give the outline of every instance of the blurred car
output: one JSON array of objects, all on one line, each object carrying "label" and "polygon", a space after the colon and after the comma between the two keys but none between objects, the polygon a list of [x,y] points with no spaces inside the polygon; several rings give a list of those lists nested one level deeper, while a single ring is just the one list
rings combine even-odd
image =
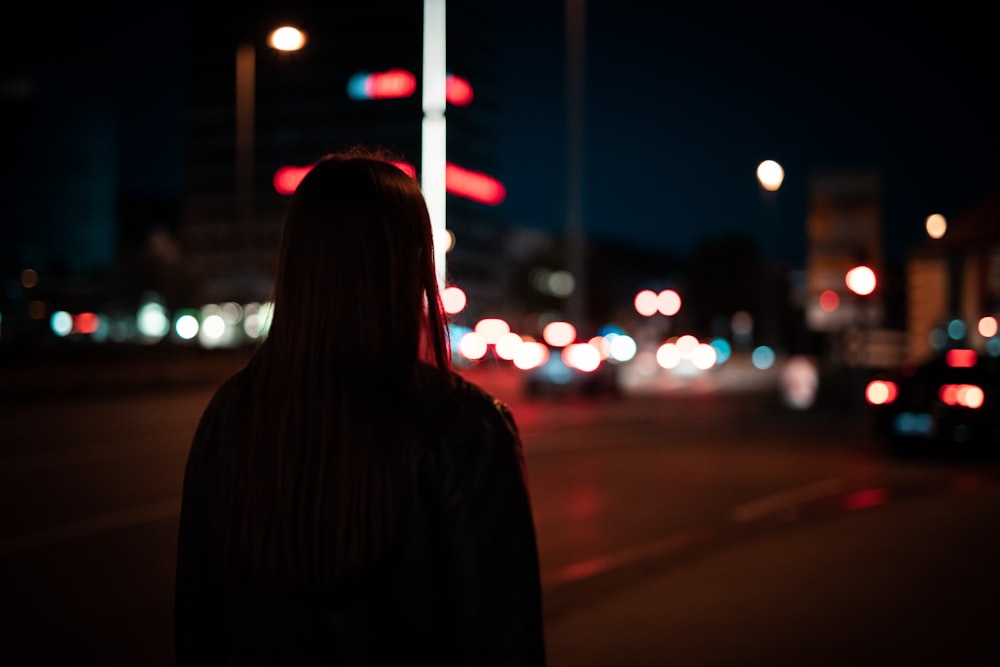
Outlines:
[{"label": "blurred car", "polygon": [[523,371],[523,386],[525,395],[533,397],[577,395],[587,397],[619,397],[621,392],[616,364],[603,360],[594,370],[586,371],[568,365],[559,353],[549,355],[547,360],[540,366]]},{"label": "blurred car", "polygon": [[865,396],[876,432],[885,438],[891,455],[1000,456],[1000,358],[979,355],[975,350],[954,348],[921,364],[907,364],[896,371],[871,380],[865,388]]}]

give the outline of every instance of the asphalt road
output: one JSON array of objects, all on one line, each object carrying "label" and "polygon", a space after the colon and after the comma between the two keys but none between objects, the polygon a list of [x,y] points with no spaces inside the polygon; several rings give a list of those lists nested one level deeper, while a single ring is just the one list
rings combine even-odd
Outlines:
[{"label": "asphalt road", "polygon": [[[995,467],[888,462],[858,422],[845,414],[788,412],[759,390],[739,392],[710,387],[687,393],[683,387],[617,401],[522,400],[508,378],[489,378],[491,388],[511,402],[524,437],[539,536],[551,665],[788,665],[981,664],[993,654],[991,633],[998,622],[995,527],[998,509]],[[3,582],[1,663],[16,665],[81,664],[158,666],[171,664],[171,593],[179,490],[186,448],[210,388],[40,399],[0,405],[4,436],[0,450],[0,570]]]}]

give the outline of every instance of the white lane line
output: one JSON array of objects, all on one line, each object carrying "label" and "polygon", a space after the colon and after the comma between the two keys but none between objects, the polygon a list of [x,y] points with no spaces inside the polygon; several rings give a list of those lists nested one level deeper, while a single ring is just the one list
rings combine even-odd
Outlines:
[{"label": "white lane line", "polygon": [[625,566],[665,556],[685,548],[702,542],[716,535],[718,530],[708,527],[698,527],[656,540],[569,565],[543,574],[542,579],[544,586],[549,587],[589,578]]},{"label": "white lane line", "polygon": [[[632,564],[665,556],[687,547],[701,543],[719,534],[721,528],[705,526],[683,531],[663,538],[565,566],[542,574],[543,585],[549,587],[585,579]],[[843,489],[843,482],[838,478],[829,478],[774,494],[734,507],[730,514],[732,521],[741,523],[751,521],[772,514],[779,515],[802,503],[823,498],[839,495]]]},{"label": "white lane line", "polygon": [[838,478],[830,478],[793,488],[736,506],[731,510],[730,517],[733,522],[744,523],[770,515],[778,515],[793,509],[798,505],[807,502],[837,495],[843,491],[843,482]]},{"label": "white lane line", "polygon": [[62,542],[138,525],[160,519],[173,517],[179,514],[181,502],[180,496],[172,499],[111,513],[33,533],[6,539],[0,542],[0,555],[41,548]]}]

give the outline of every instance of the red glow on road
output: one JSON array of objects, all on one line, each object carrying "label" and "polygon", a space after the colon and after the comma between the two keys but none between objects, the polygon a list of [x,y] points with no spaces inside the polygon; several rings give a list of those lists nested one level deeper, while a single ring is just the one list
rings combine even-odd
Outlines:
[{"label": "red glow on road", "polygon": [[847,495],[843,498],[843,504],[846,510],[858,510],[878,506],[884,504],[888,499],[888,490],[884,488],[875,488],[854,492]]}]

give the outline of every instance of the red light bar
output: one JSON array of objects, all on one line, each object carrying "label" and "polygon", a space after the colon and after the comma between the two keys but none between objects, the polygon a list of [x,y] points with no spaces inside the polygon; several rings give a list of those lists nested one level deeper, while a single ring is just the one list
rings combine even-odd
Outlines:
[{"label": "red light bar", "polygon": [[460,196],[489,205],[499,205],[506,198],[506,190],[502,183],[488,175],[460,167],[451,163],[446,164],[446,190]]},{"label": "red light bar", "polygon": [[446,99],[448,103],[458,106],[468,106],[472,101],[474,96],[471,84],[464,78],[449,74],[446,79]]},{"label": "red light bar", "polygon": [[947,405],[952,406],[959,406],[974,409],[980,408],[983,404],[985,399],[985,395],[983,391],[979,386],[966,384],[947,384],[941,386],[938,391],[938,396],[941,401]]},{"label": "red light bar", "polygon": [[960,367],[969,368],[976,365],[978,358],[976,351],[971,349],[951,349],[946,354],[946,362],[949,367]]},{"label": "red light bar", "polygon": [[348,82],[348,96],[352,99],[358,100],[406,98],[412,96],[416,92],[417,84],[415,74],[400,68],[393,68],[384,72],[372,73],[363,72],[353,75]]},{"label": "red light bar", "polygon": [[[446,167],[446,191],[482,203],[495,206],[503,202],[506,196],[505,186],[499,181],[485,173],[469,170],[447,162]],[[278,168],[273,178],[273,185],[277,193],[284,195],[291,195],[308,172],[312,169],[312,165],[303,167],[289,166]],[[414,166],[406,162],[397,161],[392,163],[409,176],[416,178],[416,170]]]}]

